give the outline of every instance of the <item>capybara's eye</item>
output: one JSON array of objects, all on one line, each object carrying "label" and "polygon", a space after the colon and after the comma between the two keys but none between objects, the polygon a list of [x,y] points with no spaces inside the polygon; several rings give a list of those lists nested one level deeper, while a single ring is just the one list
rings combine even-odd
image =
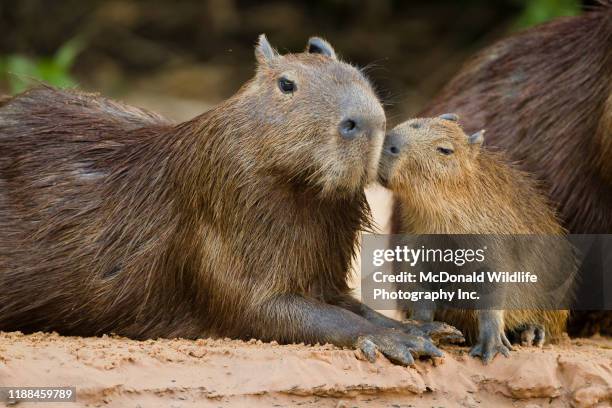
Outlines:
[{"label": "capybara's eye", "polygon": [[447,155],[449,155],[453,153],[454,152],[453,149],[442,147],[437,147],[437,151],[442,154]]},{"label": "capybara's eye", "polygon": [[284,77],[281,77],[278,82],[278,85],[280,89],[283,93],[287,94],[295,92],[296,88],[296,86],[294,82]]}]

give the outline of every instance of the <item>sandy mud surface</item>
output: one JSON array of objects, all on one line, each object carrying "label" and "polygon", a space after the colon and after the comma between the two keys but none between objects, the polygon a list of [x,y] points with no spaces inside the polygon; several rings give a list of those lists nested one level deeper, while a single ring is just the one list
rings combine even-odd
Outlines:
[{"label": "sandy mud surface", "polygon": [[[509,359],[498,357],[488,367],[468,356],[464,347],[445,347],[446,356],[434,366],[431,361],[419,361],[414,369],[395,366],[380,355],[375,364],[365,361],[359,352],[328,346],[283,345],[225,340],[159,340],[137,341],[117,337],[84,338],[44,334],[0,333],[0,386],[77,386],[77,403],[44,403],[45,407],[305,407],[549,407],[612,407],[612,340],[599,338],[571,340],[561,345],[546,346],[542,349],[518,348]],[[42,404],[18,403],[19,407],[38,407]]]}]

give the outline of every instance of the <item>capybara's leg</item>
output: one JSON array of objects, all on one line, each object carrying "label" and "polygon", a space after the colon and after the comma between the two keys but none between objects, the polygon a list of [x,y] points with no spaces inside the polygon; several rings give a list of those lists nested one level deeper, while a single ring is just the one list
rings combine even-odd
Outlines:
[{"label": "capybara's leg", "polygon": [[504,328],[504,310],[482,310],[478,312],[479,338],[477,343],[470,351],[470,356],[480,356],[484,364],[490,362],[499,352],[507,357],[512,349],[511,342],[507,339]]},{"label": "capybara's leg", "polygon": [[277,297],[258,307],[259,312],[251,318],[254,328],[259,326],[259,332],[255,331],[258,338],[288,342],[323,343],[330,343],[340,346],[346,346],[359,348],[369,360],[373,361],[376,357],[376,349],[393,362],[404,365],[411,365],[414,361],[413,356],[425,356],[438,357],[443,355],[428,338],[422,335],[411,334],[393,329],[378,326],[358,315],[343,308],[296,295],[286,295]]},{"label": "capybara's leg", "polygon": [[463,342],[463,337],[461,332],[452,326],[442,322],[435,322],[423,323],[415,321],[407,321],[401,322],[390,318],[372,309],[356,299],[349,295],[342,295],[337,298],[335,302],[330,302],[349,310],[378,326],[400,330],[406,333],[421,336],[428,336],[435,342],[452,343]]},{"label": "capybara's leg", "polygon": [[414,320],[425,322],[432,322],[434,319],[435,310],[433,309],[416,308],[411,311],[411,315],[410,318]]}]

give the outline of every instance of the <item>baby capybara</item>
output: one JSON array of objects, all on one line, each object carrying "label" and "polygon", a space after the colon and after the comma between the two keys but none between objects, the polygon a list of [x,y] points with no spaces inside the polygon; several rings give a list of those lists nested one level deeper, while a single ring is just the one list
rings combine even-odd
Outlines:
[{"label": "baby capybara", "polygon": [[[397,126],[387,134],[379,168],[379,180],[394,193],[398,214],[398,234],[474,234],[489,246],[487,254],[488,261],[499,270],[521,271],[527,265],[534,268],[544,286],[507,287],[504,304],[513,306],[513,310],[444,310],[437,313],[440,319],[456,326],[474,346],[470,354],[482,357],[485,364],[499,352],[507,356],[512,347],[504,331],[517,331],[525,345],[542,345],[545,335],[556,337],[565,330],[568,311],[548,310],[560,303],[559,292],[551,294],[558,283],[563,282],[569,287],[565,294],[569,293],[575,267],[572,251],[554,214],[537,185],[529,176],[508,163],[500,153],[483,148],[483,131],[468,137],[458,124],[456,115],[447,114],[437,118],[420,118],[407,121]],[[496,240],[482,234],[537,234],[543,236],[542,240],[521,241],[520,237],[516,244],[492,245]],[[427,320],[433,319],[433,310],[417,310],[413,318]],[[564,268],[567,275],[560,276]]]},{"label": "baby capybara", "polygon": [[350,297],[346,279],[360,230],[368,224],[368,209],[363,188],[376,173],[385,127],[385,114],[369,82],[358,69],[338,60],[332,46],[317,37],[310,40],[305,53],[279,55],[262,36],[256,49],[257,74],[228,100],[190,121],[175,125],[156,115],[94,95],[42,87],[14,97],[0,109],[0,330],[55,331],[71,335],[117,334],[135,338],[221,336],[236,338],[358,346],[372,359],[377,349],[397,363],[410,364],[414,355],[440,355],[439,350],[415,327],[385,318]]},{"label": "baby capybara", "polygon": [[[455,111],[464,119],[463,125],[468,132],[487,128],[487,144],[504,148],[511,159],[546,183],[548,194],[558,211],[563,225],[573,234],[598,233],[612,234],[612,2],[605,1],[593,10],[580,16],[563,18],[538,26],[504,39],[485,49],[469,61],[419,115],[434,116],[444,112]],[[612,311],[585,315],[580,313],[570,319],[574,334],[589,335],[596,331],[612,334]],[[587,298],[602,290],[604,278],[594,279],[591,273],[582,280],[577,291],[578,298]]]}]

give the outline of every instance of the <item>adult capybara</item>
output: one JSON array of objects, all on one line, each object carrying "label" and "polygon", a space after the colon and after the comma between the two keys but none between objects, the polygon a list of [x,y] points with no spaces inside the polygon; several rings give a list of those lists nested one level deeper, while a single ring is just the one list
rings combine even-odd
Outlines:
[{"label": "adult capybara", "polygon": [[[471,234],[456,237],[469,249],[475,242],[486,249],[487,271],[530,271],[538,275],[538,285],[522,285],[500,284],[498,290],[504,297],[495,306],[506,305],[512,307],[505,311],[487,307],[482,310],[448,309],[437,313],[440,319],[456,326],[474,346],[470,354],[482,357],[485,364],[499,352],[507,356],[511,347],[505,331],[519,332],[524,345],[543,345],[545,334],[555,337],[564,332],[568,311],[554,309],[572,297],[561,297],[556,289],[561,288],[565,296],[570,296],[575,267],[573,250],[546,199],[530,176],[509,163],[500,153],[481,147],[484,139],[482,131],[468,137],[458,124],[456,115],[447,114],[437,118],[420,118],[407,121],[395,127],[386,136],[379,172],[379,180],[394,193],[397,204],[397,234]],[[412,316],[419,320],[433,320],[434,309],[416,311]],[[466,270],[473,271],[473,266],[467,265]],[[444,237],[428,239],[443,241]],[[516,239],[512,234],[524,234]]]},{"label": "adult capybara", "polygon": [[[515,162],[547,184],[549,196],[559,212],[562,223],[572,233],[612,233],[612,2],[606,1],[592,11],[576,17],[561,18],[517,34],[496,43],[473,57],[419,115],[424,116],[435,116],[444,112],[455,111],[461,116],[466,131],[471,132],[487,128],[487,144],[502,147]],[[573,334],[589,335],[597,330],[612,335],[612,312],[585,314],[579,313],[570,320],[570,329]],[[577,294],[577,298],[587,298],[601,290],[604,278],[584,273]]]},{"label": "adult capybara", "polygon": [[257,74],[228,100],[190,121],[175,125],[156,115],[94,95],[42,87],[11,98],[0,111],[0,330],[52,330],[71,335],[97,335],[110,332],[135,338],[219,336],[238,338],[359,346],[372,359],[377,349],[397,363],[412,363],[411,352],[418,355],[441,355],[419,329],[385,318],[348,296],[347,275],[360,230],[368,224],[368,210],[363,187],[376,173],[385,127],[385,114],[371,86],[359,70],[338,60],[332,46],[317,37],[310,40],[306,53],[279,55],[262,35],[256,48]]}]

